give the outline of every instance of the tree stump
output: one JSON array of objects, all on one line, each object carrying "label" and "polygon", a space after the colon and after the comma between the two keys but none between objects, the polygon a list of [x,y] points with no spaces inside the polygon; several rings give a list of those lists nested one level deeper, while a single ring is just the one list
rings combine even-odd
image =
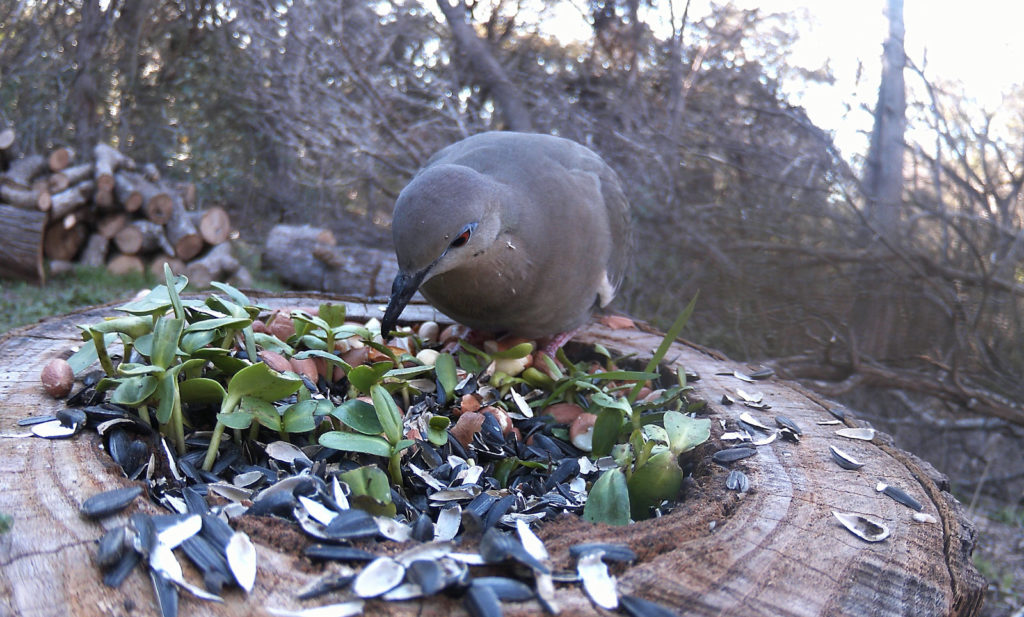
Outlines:
[{"label": "tree stump", "polygon": [[[713,437],[701,453],[701,472],[682,503],[666,516],[621,527],[595,526],[569,515],[538,527],[557,568],[569,566],[568,546],[585,541],[627,542],[640,556],[634,565],[613,567],[621,591],[674,607],[680,615],[851,615],[973,616],[980,609],[984,583],[970,562],[975,533],[940,475],[927,464],[894,447],[882,433],[872,442],[853,442],[834,435],[837,426],[816,424],[831,419],[828,403],[794,385],[774,379],[747,384],[732,374],[745,368],[691,344],[675,343],[665,358],[700,374],[695,395],[708,401]],[[43,394],[38,375],[45,364],[82,342],[76,324],[91,324],[116,313],[110,304],[54,318],[10,332],[0,339],[0,389],[5,403],[0,411],[0,511],[14,516],[13,529],[0,537],[0,615],[99,615],[118,614],[158,615],[150,581],[138,567],[119,590],[104,587],[94,563],[95,543],[105,529],[122,523],[134,507],[156,512],[156,507],[140,500],[125,513],[99,524],[79,516],[79,505],[94,493],[127,485],[115,464],[100,450],[97,436],[87,433],[62,441],[18,437],[28,432],[14,423],[22,417],[55,413],[63,404]],[[248,597],[233,588],[220,605],[182,596],[181,615],[249,616],[266,614],[265,607],[301,608],[343,601],[338,593],[302,603],[293,594],[322,571],[295,551],[303,535],[290,524],[261,525],[254,522],[244,528],[257,544],[259,569],[255,589]],[[758,455],[733,464],[747,473],[753,488],[743,496],[723,488],[727,470],[709,462],[710,453],[721,447],[722,420],[734,421],[744,410],[767,422],[784,414],[804,428],[801,444],[778,441],[758,448]],[[662,335],[642,329],[613,330],[595,322],[574,339],[583,344],[598,342],[613,350],[648,359]],[[441,595],[421,601],[397,602],[367,601],[365,615],[444,616],[465,614],[459,599]],[[863,542],[838,524],[831,510],[871,515],[886,521],[893,535],[875,545]],[[914,523],[910,510],[874,489],[879,479],[905,489],[920,501],[938,523]],[[564,615],[602,615],[575,585],[558,588]],[[252,295],[253,299],[274,308],[314,307],[329,298],[307,294]],[[737,398],[736,389],[763,393],[769,412],[719,404],[724,393]],[[868,464],[858,472],[841,469],[829,457],[830,443]],[[380,304],[349,300],[348,315],[381,317]],[[537,603],[504,603],[505,615],[522,616],[543,614]],[[408,320],[445,319],[425,305],[412,305],[403,316]],[[197,576],[186,564],[186,578]]]}]

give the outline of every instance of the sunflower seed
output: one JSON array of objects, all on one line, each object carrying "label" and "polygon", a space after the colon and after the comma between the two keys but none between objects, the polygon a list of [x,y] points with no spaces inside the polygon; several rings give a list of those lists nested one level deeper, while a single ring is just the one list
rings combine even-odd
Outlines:
[{"label": "sunflower seed", "polygon": [[875,430],[870,428],[845,428],[836,430],[836,434],[845,438],[868,441],[873,440],[875,436]]},{"label": "sunflower seed", "polygon": [[832,511],[833,514],[847,530],[863,540],[867,542],[879,542],[885,540],[890,534],[888,527],[881,521],[876,518],[852,513],[845,513]]},{"label": "sunflower seed", "polygon": [[527,601],[533,598],[535,594],[532,588],[520,581],[509,578],[497,576],[473,578],[471,586],[489,587],[493,590],[498,599],[503,601],[520,602]]},{"label": "sunflower seed", "polygon": [[176,522],[160,530],[157,535],[157,542],[171,549],[175,548],[187,539],[197,534],[201,530],[202,524],[202,518],[198,515],[191,515],[182,518]]},{"label": "sunflower seed", "polygon": [[726,480],[726,485],[727,489],[736,491],[742,493],[749,491],[750,482],[746,474],[739,470],[731,470]]},{"label": "sunflower seed", "polygon": [[142,494],[143,490],[141,486],[133,486],[108,491],[97,494],[85,500],[80,509],[81,513],[86,517],[94,519],[103,518],[119,512],[127,507],[137,497]]},{"label": "sunflower seed", "polygon": [[797,435],[802,437],[802,430],[793,420],[783,415],[779,415],[775,417],[776,424],[781,428],[788,429]]},{"label": "sunflower seed", "polygon": [[390,540],[397,542],[406,542],[412,537],[412,527],[393,518],[378,516],[374,518],[380,535]]},{"label": "sunflower seed", "polygon": [[637,597],[625,595],[621,597],[620,600],[622,607],[631,617],[678,617],[679,614],[668,608],[654,602]]},{"label": "sunflower seed", "polygon": [[99,567],[106,569],[111,567],[118,563],[124,555],[126,551],[130,549],[127,536],[127,530],[125,526],[118,526],[106,532],[99,540],[95,561]]},{"label": "sunflower seed", "polygon": [[304,555],[312,559],[320,560],[343,561],[372,561],[377,556],[363,549],[347,546],[315,544],[308,547],[304,550]]},{"label": "sunflower seed", "polygon": [[102,580],[107,587],[118,588],[128,576],[141,561],[142,557],[137,551],[131,549],[125,551],[116,564],[104,573]]},{"label": "sunflower seed", "polygon": [[425,595],[433,595],[442,589],[446,584],[444,568],[436,561],[428,559],[420,559],[410,563],[406,568],[406,576],[409,581],[417,585]]},{"label": "sunflower seed", "polygon": [[737,446],[717,451],[712,456],[712,460],[719,464],[724,465],[755,455],[757,451],[753,447]]},{"label": "sunflower seed", "polygon": [[379,557],[371,562],[358,574],[353,582],[352,589],[357,596],[364,598],[370,598],[379,596],[389,591],[398,585],[405,576],[406,567],[389,557]]},{"label": "sunflower seed", "polygon": [[596,605],[607,610],[612,610],[618,607],[618,601],[615,578],[610,576],[606,565],[602,560],[604,552],[599,550],[585,553],[579,559],[577,563],[577,571],[582,581],[584,590]]},{"label": "sunflower seed", "polygon": [[405,601],[424,597],[428,595],[418,584],[411,582],[404,582],[378,597],[386,601]]},{"label": "sunflower seed", "polygon": [[60,420],[55,419],[49,421],[31,425],[31,432],[38,437],[49,439],[61,439],[68,438],[74,435],[78,429],[78,425],[70,427],[63,425]]},{"label": "sunflower seed", "polygon": [[571,546],[569,552],[571,557],[578,559],[587,554],[594,552],[599,552],[603,553],[602,559],[609,561],[622,562],[630,563],[636,560],[637,556],[629,546],[622,544],[593,542],[591,543],[584,543]]},{"label": "sunflower seed", "polygon": [[467,611],[471,617],[502,617],[503,613],[500,602],[496,593],[491,587],[474,585],[471,585],[467,591],[463,599],[463,604]]},{"label": "sunflower seed", "polygon": [[162,617],[177,617],[178,613],[178,596],[177,587],[164,575],[156,570],[150,570],[150,575],[157,597]]},{"label": "sunflower seed", "polygon": [[266,447],[266,454],[273,459],[281,461],[290,464],[294,464],[298,460],[309,465],[313,464],[303,451],[293,444],[280,440],[269,443]]},{"label": "sunflower seed", "polygon": [[255,546],[244,532],[235,532],[231,537],[225,550],[228,564],[239,586],[247,592],[251,592],[254,584],[257,570]]},{"label": "sunflower seed", "polygon": [[457,503],[453,503],[441,509],[438,515],[434,528],[434,535],[433,539],[436,541],[445,541],[453,539],[457,535],[462,519],[462,507]]},{"label": "sunflower seed", "polygon": [[937,519],[930,514],[925,513],[921,512],[916,512],[911,516],[915,522],[924,523],[936,523]]},{"label": "sunflower seed", "polygon": [[858,461],[845,452],[833,446],[828,446],[833,460],[841,467],[848,470],[858,470],[866,464]]},{"label": "sunflower seed", "polygon": [[530,528],[523,520],[517,520],[515,524],[518,535],[522,544],[527,552],[538,561],[545,561],[550,557],[542,541]]},{"label": "sunflower seed", "polygon": [[919,512],[923,510],[922,504],[915,498],[901,488],[887,484],[883,482],[879,482],[876,486],[876,491],[881,492],[890,497],[899,503]]}]

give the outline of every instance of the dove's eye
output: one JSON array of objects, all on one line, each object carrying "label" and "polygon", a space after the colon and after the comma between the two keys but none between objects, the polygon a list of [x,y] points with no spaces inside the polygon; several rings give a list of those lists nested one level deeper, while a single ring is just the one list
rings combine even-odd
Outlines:
[{"label": "dove's eye", "polygon": [[466,226],[458,236],[450,243],[450,247],[455,248],[465,245],[469,240],[475,228],[476,224],[472,224]]}]

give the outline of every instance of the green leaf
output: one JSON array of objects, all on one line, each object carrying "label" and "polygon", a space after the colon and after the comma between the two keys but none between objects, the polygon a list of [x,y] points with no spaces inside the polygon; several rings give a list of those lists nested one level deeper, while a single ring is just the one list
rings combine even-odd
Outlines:
[{"label": "green leaf", "polygon": [[[211,353],[208,359],[220,371],[227,375],[234,375],[253,365],[246,361],[236,357],[228,355],[226,350],[219,350],[223,353]],[[202,350],[197,351],[194,355],[198,356],[199,351],[205,351],[212,348],[205,348]],[[266,366],[261,362],[256,364],[260,366]]]},{"label": "green leaf", "polygon": [[606,371],[608,372],[594,373],[587,376],[592,379],[605,380],[638,381],[643,382],[650,380],[656,379],[660,376],[657,372],[625,371]]},{"label": "green leaf", "polygon": [[187,277],[181,276],[176,279],[169,265],[165,263],[164,267],[165,283],[169,298],[174,310],[174,317],[184,319],[185,315],[184,309],[179,294],[179,290],[177,286],[179,279],[184,279],[184,283],[181,287],[182,291],[187,284]]},{"label": "green leaf", "polygon": [[383,377],[394,365],[390,362],[385,361],[376,363],[372,365],[361,365],[353,367],[348,371],[347,375],[350,383],[360,392],[364,394],[369,393],[373,385],[379,384]]},{"label": "green leaf", "polygon": [[316,423],[313,416],[319,402],[311,399],[291,405],[287,407],[282,417],[282,425],[285,432],[290,433],[302,433],[311,431],[316,428]]},{"label": "green leaf", "polygon": [[385,389],[378,385],[373,385],[370,390],[371,398],[384,433],[389,443],[394,444],[400,441],[403,435],[403,427],[402,416],[391,394]]},{"label": "green leaf", "polygon": [[243,318],[237,317],[225,317],[206,319],[189,324],[185,329],[186,332],[196,332],[214,330],[225,328],[236,330],[241,329],[252,324],[252,320],[247,316]]},{"label": "green leaf", "polygon": [[599,343],[594,343],[593,347],[595,352],[604,357],[610,360],[612,358],[611,354],[606,347]]},{"label": "green leaf", "polygon": [[591,402],[599,407],[617,409],[625,413],[628,417],[632,417],[633,410],[629,402],[624,398],[618,398],[610,396],[603,392],[596,392],[591,395]]},{"label": "green leaf", "polygon": [[604,472],[594,484],[588,496],[583,515],[584,520],[594,523],[601,523],[619,526],[630,524],[630,495],[627,489],[627,483],[623,472],[617,467]]},{"label": "green leaf", "polygon": [[280,432],[282,426],[281,415],[274,404],[270,401],[254,397],[242,396],[239,406],[239,411],[246,412],[250,414],[263,426],[275,432]]},{"label": "green leaf", "polygon": [[429,442],[439,447],[447,443],[448,437],[447,429],[450,425],[451,421],[449,417],[445,416],[432,415],[429,419],[427,425],[427,438]]},{"label": "green leaf", "polygon": [[254,339],[257,345],[261,348],[267,350],[275,351],[290,358],[294,352],[294,348],[279,339],[275,336],[265,333],[254,333]]},{"label": "green leaf", "polygon": [[228,385],[228,395],[234,397],[249,396],[272,402],[286,397],[296,392],[302,385],[301,379],[288,377],[274,371],[261,362],[246,367],[235,373]]},{"label": "green leaf", "polygon": [[211,286],[220,290],[229,296],[234,302],[243,307],[250,306],[255,306],[246,295],[233,286],[225,283],[215,281],[210,283]]},{"label": "green leaf", "polygon": [[476,374],[480,373],[486,367],[478,359],[475,355],[463,350],[458,352],[458,366],[462,368],[465,372]]},{"label": "green leaf", "polygon": [[434,366],[435,372],[439,383],[444,392],[446,401],[451,401],[458,382],[457,374],[454,357],[450,354],[446,353],[442,353],[437,356]]},{"label": "green leaf", "polygon": [[341,431],[331,431],[321,434],[318,440],[322,446],[342,451],[357,452],[384,457],[390,456],[391,446],[386,440],[380,437]]},{"label": "green leaf", "polygon": [[592,441],[592,456],[596,458],[609,455],[613,447],[618,441],[623,424],[623,412],[616,408],[606,407],[598,413],[594,426]]},{"label": "green leaf", "polygon": [[671,451],[677,456],[696,447],[710,438],[710,430],[711,420],[706,418],[699,419],[690,417],[676,411],[667,411],[664,415],[663,425],[668,435]]},{"label": "green leaf", "polygon": [[157,390],[158,403],[156,411],[156,418],[159,424],[164,425],[170,421],[174,408],[176,399],[180,401],[177,391],[176,373],[167,370],[159,379]]},{"label": "green leaf", "polygon": [[175,318],[158,318],[153,333],[153,343],[150,358],[152,364],[163,369],[170,367],[179,352],[178,345],[184,325],[184,320]]},{"label": "green leaf", "polygon": [[[689,303],[678,316],[662,340],[657,349],[645,368],[645,372],[650,372],[655,371],[671,345],[678,337],[692,314],[699,296],[699,292],[694,295]],[[630,403],[634,402],[643,386],[639,381],[631,391],[627,398]]]},{"label": "green leaf", "polygon": [[293,310],[290,315],[293,321],[310,326],[321,329],[326,333],[330,328],[330,327],[326,321],[317,316],[314,316],[304,311],[298,310]]},{"label": "green leaf", "polygon": [[[71,366],[74,374],[78,375],[98,360],[98,355],[96,345],[92,343],[91,338],[67,359],[68,362]],[[103,337],[103,345],[105,349],[114,341],[115,334],[108,334]]]},{"label": "green leaf", "polygon": [[129,377],[121,381],[120,383],[111,395],[111,402],[130,407],[137,407],[145,403],[156,391],[158,384],[158,379],[151,375],[143,375],[139,376]]},{"label": "green leaf", "polygon": [[490,354],[492,359],[519,359],[528,355],[534,351],[535,345],[531,342],[523,342],[508,349]]},{"label": "green leaf", "polygon": [[394,368],[388,371],[382,377],[386,379],[391,378],[400,379],[404,380],[422,374],[433,371],[433,367],[426,365],[416,365],[418,366]]},{"label": "green leaf", "polygon": [[152,331],[153,325],[153,320],[147,317],[131,316],[125,316],[102,321],[87,328],[82,326],[78,327],[91,331],[106,334],[110,333],[125,334],[134,339],[144,335]]},{"label": "green leaf", "polygon": [[228,413],[218,413],[216,417],[218,421],[222,423],[228,428],[240,430],[246,429],[251,426],[253,419],[253,414],[248,412],[239,411]]},{"label": "green leaf", "polygon": [[564,374],[552,358],[549,357],[545,352],[540,355],[548,369],[548,374],[556,381],[562,380],[564,378]]},{"label": "green leaf", "polygon": [[377,416],[377,412],[373,405],[357,399],[348,399],[336,408],[331,414],[353,429],[361,433],[369,435],[379,435],[383,432],[383,428]]},{"label": "green leaf", "polygon": [[179,346],[184,354],[190,355],[212,343],[216,337],[216,332],[210,331],[202,331],[200,332],[188,332],[183,334],[180,341]]},{"label": "green leaf", "polygon": [[[130,313],[134,315],[148,315],[165,312],[172,304],[166,285],[158,285],[140,299],[132,301],[118,307],[118,310]],[[186,277],[178,277],[174,283],[176,291],[182,291],[188,283]]]},{"label": "green leaf", "polygon": [[183,381],[179,386],[179,392],[182,402],[194,404],[212,404],[221,403],[226,396],[226,392],[220,383],[212,379],[204,378],[194,378]]},{"label": "green leaf", "polygon": [[164,369],[147,364],[131,363],[121,363],[117,368],[117,372],[121,375],[129,377],[144,375],[158,375],[164,373]]},{"label": "green leaf", "polygon": [[407,448],[415,445],[415,441],[408,439],[402,439],[396,443],[392,446],[391,455],[393,456],[398,453]]},{"label": "green leaf", "polygon": [[[676,461],[675,455],[669,451],[665,451],[652,456],[632,474],[627,484],[629,493],[631,515],[635,521],[649,518],[651,508],[658,505],[665,500],[672,500],[677,498],[682,485],[683,473]],[[588,500],[588,506],[592,497],[592,493]]]},{"label": "green leaf", "polygon": [[350,501],[353,506],[375,515],[393,517],[397,510],[391,499],[391,490],[389,477],[379,468],[371,465],[359,468],[340,474],[339,479],[347,483],[351,490]]},{"label": "green leaf", "polygon": [[319,306],[318,315],[326,323],[329,328],[333,329],[343,325],[346,317],[346,306],[343,304],[324,303]]}]

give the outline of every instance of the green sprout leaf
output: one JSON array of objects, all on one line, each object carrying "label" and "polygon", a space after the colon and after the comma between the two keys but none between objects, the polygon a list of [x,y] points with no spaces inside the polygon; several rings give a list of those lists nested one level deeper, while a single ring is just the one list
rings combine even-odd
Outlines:
[{"label": "green sprout leaf", "polygon": [[227,394],[225,390],[221,384],[215,380],[207,378],[194,378],[183,381],[179,386],[179,395],[184,403],[209,404],[221,403]]},{"label": "green sprout leaf", "polygon": [[141,375],[123,379],[111,395],[111,402],[130,407],[137,407],[145,403],[156,391],[158,384],[158,380],[155,376],[149,375]]},{"label": "green sprout leaf", "polygon": [[458,384],[457,374],[454,357],[446,352],[438,355],[435,361],[434,367],[438,382],[445,395],[445,401],[452,400],[455,388]]},{"label": "green sprout leaf", "polygon": [[377,362],[372,365],[361,365],[351,368],[347,374],[350,383],[361,393],[365,394],[370,393],[372,387],[379,384],[384,374],[390,370],[394,365],[390,362]]},{"label": "green sprout leaf", "polygon": [[389,443],[396,444],[402,439],[403,428],[402,415],[390,393],[380,385],[371,386],[370,392],[374,407],[386,438]]},{"label": "green sprout leaf", "polygon": [[184,320],[173,318],[160,318],[155,325],[152,337],[152,346],[149,357],[152,364],[162,369],[166,369],[170,367],[179,351],[178,344],[184,325]]},{"label": "green sprout leaf", "polygon": [[343,304],[334,304],[326,303],[320,305],[318,312],[319,316],[326,324],[329,328],[333,329],[343,325],[346,317],[346,306]]},{"label": "green sprout leaf", "polygon": [[230,398],[239,399],[243,396],[249,396],[272,402],[286,397],[296,392],[302,385],[301,379],[288,377],[274,371],[265,364],[261,362],[246,367],[235,373],[228,385],[227,391]]},{"label": "green sprout leaf", "polygon": [[520,359],[532,353],[536,346],[531,342],[524,342],[507,349],[490,354],[491,359]]},{"label": "green sprout leaf", "polygon": [[427,422],[427,438],[429,442],[439,447],[448,442],[448,435],[447,430],[450,425],[451,421],[449,417],[445,416],[432,415]]},{"label": "green sprout leaf", "polygon": [[239,406],[239,411],[245,412],[251,414],[256,421],[261,425],[273,431],[280,431],[282,427],[281,415],[274,404],[270,401],[248,396],[242,396]]},{"label": "green sprout leaf", "polygon": [[242,430],[250,428],[253,420],[253,414],[245,411],[237,411],[230,413],[221,413],[217,414],[217,421],[222,423],[228,428]]},{"label": "green sprout leaf", "polygon": [[313,416],[318,406],[318,401],[310,399],[288,406],[285,410],[282,416],[282,428],[287,433],[302,433],[311,431],[316,428],[316,423]]},{"label": "green sprout leaf", "polygon": [[[135,315],[147,315],[162,314],[172,306],[171,300],[166,285],[158,285],[140,299],[132,301],[118,307],[119,310]],[[178,276],[173,283],[176,293],[181,291],[187,286],[187,279],[183,276]]]},{"label": "green sprout leaf", "polygon": [[322,446],[342,451],[358,452],[387,458],[391,453],[391,445],[383,438],[369,435],[339,431],[332,431],[321,434],[318,441]]},{"label": "green sprout leaf", "polygon": [[617,442],[623,425],[623,413],[620,409],[613,407],[606,407],[598,413],[594,426],[592,441],[592,457],[597,458],[609,455]]},{"label": "green sprout leaf", "polygon": [[630,494],[627,489],[627,483],[623,472],[617,467],[604,472],[594,484],[588,496],[583,515],[584,520],[594,523],[602,523],[619,526],[626,525],[630,522]]},{"label": "green sprout leaf", "polygon": [[632,474],[627,483],[631,515],[634,520],[641,520],[649,517],[651,508],[659,505],[662,501],[676,499],[682,486],[683,474],[676,461],[675,455],[669,451],[664,451],[652,456]]},{"label": "green sprout leaf", "polygon": [[364,401],[350,398],[334,409],[331,415],[341,420],[344,424],[361,433],[368,435],[379,435],[383,432],[383,428],[379,420],[374,406]]},{"label": "green sprout leaf", "polygon": [[350,499],[353,505],[372,514],[393,517],[397,510],[391,499],[391,488],[389,478],[382,470],[375,466],[365,466],[338,475],[339,479],[347,484],[351,490]]},{"label": "green sprout leaf", "polygon": [[710,430],[711,420],[706,418],[699,419],[690,417],[676,411],[667,411],[664,415],[663,425],[668,436],[670,451],[677,456],[694,448],[710,438]]}]

